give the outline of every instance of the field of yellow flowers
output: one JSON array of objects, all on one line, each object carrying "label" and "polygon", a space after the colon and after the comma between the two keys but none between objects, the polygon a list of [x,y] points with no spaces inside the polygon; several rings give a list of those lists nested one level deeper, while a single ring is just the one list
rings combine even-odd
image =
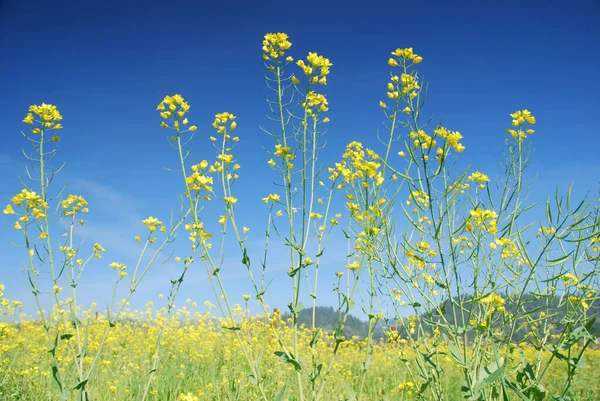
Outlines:
[{"label": "field of yellow flowers", "polygon": [[[143,390],[156,348],[156,339],[161,329],[165,326],[164,345],[160,376],[155,376],[149,400],[255,400],[261,398],[253,380],[248,374],[247,362],[240,353],[233,332],[219,328],[225,323],[208,312],[201,313],[193,301],[188,302],[169,319],[165,318],[166,308],[156,310],[150,302],[145,311],[128,311],[109,339],[94,382],[90,387],[97,400],[137,400]],[[24,321],[13,324],[3,323],[0,327],[0,400],[56,400],[51,374],[45,367],[49,364],[43,328],[34,322]],[[365,383],[364,400],[416,400],[419,390],[400,359],[414,359],[414,351],[404,340],[394,341],[393,332],[374,346],[374,360]],[[273,393],[267,395],[272,400],[278,391],[293,379],[294,367],[283,363],[274,354],[280,349],[268,325],[278,325],[286,337],[293,335],[288,323],[272,315],[249,317],[243,307],[235,305],[236,314],[244,321],[244,340],[261,356],[259,366],[267,382],[265,386]],[[348,400],[352,394],[352,386],[357,384],[366,343],[355,338],[343,343],[324,392],[323,400]],[[581,400],[600,400],[600,349],[587,351],[585,358],[586,365],[577,378],[576,392]],[[460,386],[462,376],[449,355],[438,355],[436,361],[448,374],[442,383],[448,400],[461,400]],[[90,352],[96,350],[107,322],[105,318],[91,309],[83,312],[84,319],[90,322],[89,343]],[[325,334],[317,348],[318,352],[329,355],[335,342],[333,334]],[[64,341],[58,351],[59,359],[71,369],[76,369],[67,348],[70,344]],[[300,333],[300,342],[304,352],[308,352],[312,334],[309,329],[303,328]],[[555,379],[564,377],[563,369],[556,366],[547,374],[547,383],[551,390]],[[533,358],[536,351],[529,346],[513,349],[514,354],[522,352],[528,357]],[[295,400],[298,396],[289,388],[285,399]],[[86,357],[85,364],[91,363],[91,357]]]},{"label": "field of yellow flowers", "polygon": [[[530,143],[537,119],[528,108],[511,113],[505,129],[504,175],[493,179],[479,170],[461,169],[456,161],[466,149],[463,135],[422,116],[427,94],[416,68],[424,59],[410,47],[393,49],[388,59],[389,79],[380,106],[385,123],[378,150],[352,139],[337,162],[324,166],[318,157],[330,122],[328,98],[323,91],[334,65],[327,57],[313,52],[298,60],[289,54],[292,44],[285,33],[265,34],[262,49],[271,130],[264,130],[272,140],[265,161],[279,181],[274,193],[262,194],[266,212],[264,244],[259,263],[252,262],[247,245],[249,231],[236,211],[241,166],[235,157],[237,143],[244,140],[236,115],[226,111],[214,114],[213,135],[199,139],[213,144],[215,155],[193,156],[189,145],[197,131],[190,105],[181,94],[167,95],[157,103],[155,128],[166,133],[177,168],[179,212],[168,223],[152,215],[138,223],[145,234],[130,239],[141,251],[135,265],[110,259],[104,266],[114,272],[114,291],[105,311],[78,302],[79,284],[91,265],[112,253],[98,242],[88,247],[78,233],[92,207],[83,195],[52,192],[52,181],[62,168],[53,167],[64,119],[56,104],[31,105],[23,120],[33,151],[25,155],[34,168],[27,170],[32,183],[24,183],[3,209],[24,250],[23,268],[37,311],[35,321],[20,314],[21,302],[4,298],[4,287],[0,283],[0,325],[0,401],[202,401],[386,401],[390,400],[467,401],[592,401],[600,399],[600,352],[597,348],[600,265],[600,208],[595,199],[571,200],[571,191],[545,202],[536,221],[523,221],[537,204],[529,204],[523,173],[531,161]],[[132,311],[128,305],[163,251],[168,251],[181,231],[187,254],[175,257],[179,271],[165,284],[170,291],[159,308],[148,302],[146,310]],[[272,266],[269,250],[272,237],[285,244],[289,302],[284,312],[268,306],[270,294],[265,274]],[[204,266],[216,304],[205,304],[205,313],[191,299],[182,306],[177,296],[190,268]],[[233,255],[253,294],[243,295],[246,305],[235,304],[221,273],[226,255]],[[329,327],[319,327],[316,312],[324,273],[335,281],[336,318]],[[338,258],[339,271],[322,271],[322,257],[331,236],[341,238],[348,251]],[[350,315],[362,310],[367,332],[361,338],[344,335]],[[251,298],[260,311],[251,315],[247,306]],[[205,212],[208,204],[219,207],[219,214]],[[308,323],[301,323],[300,316],[308,311]]]}]

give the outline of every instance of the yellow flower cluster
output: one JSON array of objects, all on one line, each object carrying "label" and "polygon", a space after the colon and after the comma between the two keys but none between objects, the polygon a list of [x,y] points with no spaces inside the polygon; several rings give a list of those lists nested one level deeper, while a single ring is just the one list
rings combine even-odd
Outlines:
[{"label": "yellow flower cluster", "polygon": [[539,230],[541,233],[547,236],[554,234],[556,232],[556,228],[552,227],[546,227],[542,226]]},{"label": "yellow flower cluster", "polygon": [[459,144],[460,139],[463,139],[463,136],[457,131],[451,131],[446,128],[442,127],[435,130],[434,131],[435,134],[445,139],[448,145],[453,148],[457,152],[461,152],[466,149],[460,142]]},{"label": "yellow flower cluster", "polygon": [[187,118],[184,118],[186,113],[189,111],[190,107],[189,103],[185,101],[183,97],[179,94],[176,94],[172,96],[165,96],[162,102],[160,102],[156,109],[160,112],[160,116],[165,120],[161,122],[161,128],[170,128],[166,121],[173,121],[173,127],[178,133],[190,131],[193,132],[197,130],[197,126],[190,126],[187,130],[181,131],[182,126],[186,126],[189,122]]},{"label": "yellow flower cluster", "polygon": [[[61,123],[56,123],[64,119],[55,105],[43,103],[40,105],[31,105],[29,108],[29,112],[22,121],[33,126],[36,123],[40,124],[31,130],[35,134],[40,134],[42,129],[49,130],[58,130],[63,128]],[[51,139],[58,143],[59,137],[54,135]],[[38,116],[39,120],[35,120],[34,114]]]},{"label": "yellow flower cluster", "polygon": [[96,242],[93,247],[94,255],[95,258],[101,258],[101,256],[100,252],[106,252],[105,248],[100,244],[97,242]]},{"label": "yellow flower cluster", "polygon": [[580,305],[582,308],[587,310],[589,308],[589,304],[587,302],[585,298],[581,297],[573,296],[571,296],[570,295],[569,300],[572,304],[576,306]]},{"label": "yellow flower cluster", "polygon": [[507,133],[519,141],[521,141],[529,135],[533,134],[535,132],[533,129],[529,129],[523,130],[526,123],[532,125],[536,123],[536,120],[529,110],[525,109],[526,110],[520,110],[513,113],[509,115],[512,117],[512,126],[518,129],[507,128]]},{"label": "yellow flower cluster", "polygon": [[166,232],[166,229],[163,223],[158,219],[154,217],[151,216],[146,219],[142,220],[142,223],[149,229],[150,233],[151,233],[155,232],[158,227],[161,232]]},{"label": "yellow flower cluster", "polygon": [[15,205],[19,206],[24,203],[25,209],[28,210],[39,208],[46,210],[48,206],[46,202],[42,201],[42,197],[35,192],[24,189],[20,193],[11,198],[11,202]]},{"label": "yellow flower cluster", "polygon": [[[391,77],[391,82],[388,82],[387,87],[388,92],[387,93],[388,98],[393,99],[398,99],[402,97],[408,96],[409,99],[414,99],[418,95],[420,87],[416,77],[410,74],[404,73],[399,77],[395,75]],[[410,113],[411,108],[407,106],[403,111],[407,114]],[[380,102],[380,107],[387,107],[384,102]]]},{"label": "yellow flower cluster", "polygon": [[206,242],[212,237],[212,234],[205,230],[202,222],[195,224],[185,224],[185,230],[190,232],[189,240],[192,242],[192,248],[194,249],[199,243],[203,243],[206,248],[210,248],[211,244]]},{"label": "yellow flower cluster", "polygon": [[[203,172],[209,165],[208,161],[202,160],[201,162],[191,167],[193,173],[186,178],[186,182],[190,191],[203,191],[212,192],[213,177],[204,174]],[[210,198],[207,194],[204,199],[209,200]]]},{"label": "yellow flower cluster", "polygon": [[518,265],[527,264],[526,260],[522,256],[518,246],[517,247],[516,243],[508,238],[497,238],[494,242],[490,243],[490,248],[495,249],[499,246],[501,247],[501,257],[503,260],[510,259],[514,259]]},{"label": "yellow flower cluster", "polygon": [[262,200],[266,203],[272,202],[273,203],[278,202],[280,199],[280,195],[276,194],[270,194],[266,197],[262,198]]},{"label": "yellow flower cluster", "polygon": [[423,59],[422,57],[413,52],[413,48],[411,47],[409,48],[397,48],[394,52],[390,53],[396,58],[389,58],[388,63],[391,67],[395,67],[401,65],[405,66],[408,61],[411,60],[413,64],[419,64]]},{"label": "yellow flower cluster", "polygon": [[[21,216],[15,223],[13,227],[14,230],[19,230],[22,228],[20,223],[26,223],[30,222],[32,218],[35,220],[43,219],[47,217],[46,211],[48,207],[47,202],[43,201],[40,195],[33,191],[23,189],[20,193],[11,198],[11,202],[16,206],[20,206],[25,210],[25,215]],[[10,203],[3,210],[3,214],[10,215],[15,214],[15,211]]]},{"label": "yellow flower cluster", "polygon": [[182,401],[198,401],[199,399],[199,398],[191,393],[187,392],[189,393],[182,393],[178,396],[177,400]]},{"label": "yellow flower cluster", "polygon": [[424,150],[437,146],[437,142],[433,138],[427,134],[422,130],[417,131],[419,132],[410,132],[409,137],[414,140],[414,148],[420,147]]},{"label": "yellow flower cluster", "polygon": [[335,164],[335,168],[328,168],[331,174],[330,178],[332,181],[341,176],[346,183],[359,179],[363,180],[362,185],[366,187],[370,186],[365,178],[373,178],[377,187],[382,185],[384,181],[383,173],[380,171],[381,163],[376,160],[380,159],[377,153],[370,149],[363,150],[363,146],[361,142],[353,141],[347,145],[346,150],[342,156],[344,160]]},{"label": "yellow flower cluster", "polygon": [[475,181],[479,183],[491,182],[488,176],[478,171],[477,171],[473,173],[467,178],[467,181]]},{"label": "yellow flower cluster", "polygon": [[474,228],[482,228],[486,229],[488,233],[492,234],[496,234],[498,230],[497,227],[497,213],[491,210],[478,208],[470,211],[470,217],[466,224],[467,229],[470,231]]},{"label": "yellow flower cluster", "polygon": [[[1,282],[0,285],[0,316],[14,315],[17,310],[21,309],[23,303],[19,301],[11,301],[3,297],[4,293],[5,287]],[[5,329],[6,328],[1,321],[0,323],[0,332],[3,336],[6,334]],[[0,351],[7,351],[2,348],[0,343]]]},{"label": "yellow flower cluster", "polygon": [[314,118],[321,112],[325,112],[329,110],[328,106],[328,102],[325,95],[316,93],[314,91],[310,91],[306,97],[306,101],[302,103],[302,107],[305,109],[306,113]]},{"label": "yellow flower cluster", "polygon": [[64,216],[76,216],[74,215],[80,212],[83,213],[88,213],[89,209],[87,207],[88,203],[82,196],[70,194],[66,199],[61,202],[62,207]]},{"label": "yellow flower cluster", "polygon": [[567,273],[562,277],[564,285],[567,286],[575,286],[579,283],[579,279],[573,274],[571,273]]},{"label": "yellow flower cluster", "polygon": [[[292,43],[288,39],[288,35],[284,33],[269,33],[264,36],[262,51],[263,49],[263,59],[268,60],[278,60],[285,55],[285,51],[292,47]],[[289,59],[288,61],[293,61]]]},{"label": "yellow flower cluster", "polygon": [[[411,199],[419,204],[424,208],[428,208],[429,206],[429,201],[430,199],[428,194],[422,191],[416,190],[412,190],[410,196]],[[409,201],[407,201],[407,206],[411,206],[413,204]]]},{"label": "yellow flower cluster", "polygon": [[116,270],[117,270],[118,274],[121,277],[126,277],[128,273],[124,270],[126,270],[126,266],[124,264],[116,262],[112,262],[109,266]]},{"label": "yellow flower cluster", "polygon": [[[327,81],[327,76],[330,72],[330,69],[333,65],[328,58],[326,58],[314,52],[309,52],[306,63],[304,60],[300,60],[296,63],[303,71],[305,75],[309,76],[310,83],[315,84],[321,84],[325,85]],[[299,83],[296,77],[295,84]]]},{"label": "yellow flower cluster", "polygon": [[[295,155],[289,146],[284,146],[281,144],[275,144],[275,150],[274,155],[280,157],[284,160],[288,170],[292,169],[294,165],[292,162],[295,160]],[[274,166],[275,164],[274,162],[272,163],[269,162],[269,165]]]},{"label": "yellow flower cluster", "polygon": [[479,300],[480,304],[489,305],[490,307],[487,312],[488,315],[492,315],[495,311],[502,313],[505,311],[505,301],[499,294],[492,293],[487,296]]},{"label": "yellow flower cluster", "polygon": [[[233,130],[236,128],[237,124],[234,120],[236,119],[236,116],[228,112],[223,112],[215,115],[215,119],[211,125],[216,129],[218,133],[224,134],[226,133],[228,124],[230,129]],[[228,139],[230,138],[225,138]]]},{"label": "yellow flower cluster", "polygon": [[237,203],[238,199],[232,196],[225,196],[223,199],[227,205],[232,205]]}]

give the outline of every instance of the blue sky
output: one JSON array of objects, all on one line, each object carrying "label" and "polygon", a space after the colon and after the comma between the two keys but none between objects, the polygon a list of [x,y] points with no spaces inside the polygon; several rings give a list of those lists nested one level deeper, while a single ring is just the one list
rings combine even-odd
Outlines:
[{"label": "blue sky", "polygon": [[[293,45],[290,52],[297,60],[313,50],[328,57],[334,65],[325,90],[329,100],[331,122],[322,159],[326,165],[340,158],[346,143],[356,139],[376,148],[376,134],[384,119],[377,102],[385,98],[389,53],[398,47],[411,47],[425,58],[419,69],[431,87],[425,112],[463,134],[466,150],[460,158],[494,178],[498,174],[510,113],[527,107],[537,118],[534,140],[535,155],[531,170],[541,172],[531,191],[531,200],[543,199],[557,185],[565,188],[574,178],[576,196],[597,192],[600,166],[597,120],[599,107],[600,7],[597,2],[498,2],[495,6],[464,2],[443,6],[428,1],[417,7],[381,2],[364,7],[364,3],[283,6],[279,3],[228,2],[220,5],[189,1],[157,2],[59,2],[15,1],[0,1],[0,138],[0,203],[6,203],[20,188],[18,177],[26,174],[20,148],[27,145],[20,132],[27,127],[21,122],[30,104],[51,103],[57,105],[65,119],[57,161],[68,163],[56,181],[57,187],[67,181],[67,193],[78,193],[89,199],[91,212],[81,233],[89,244],[99,240],[108,250],[107,255],[89,269],[81,301],[107,300],[115,272],[106,265],[115,259],[131,265],[139,249],[132,237],[142,231],[140,220],[151,214],[167,221],[171,211],[177,211],[176,195],[181,191],[180,176],[164,169],[177,166],[177,156],[165,140],[166,132],[160,129],[156,106],[166,94],[181,93],[191,104],[190,120],[199,127],[192,146],[193,159],[214,158],[208,138],[215,113],[227,111],[237,114],[240,143],[235,155],[242,168],[235,191],[240,201],[237,212],[252,229],[248,244],[256,256],[262,245],[266,211],[260,198],[276,190],[263,147],[273,145],[258,125],[268,126],[260,42],[266,32],[287,32]],[[12,219],[2,215],[0,219],[0,281],[6,285],[6,296],[24,301],[28,311],[33,299],[22,274],[23,249],[10,245],[21,240],[12,229]],[[169,280],[179,272],[177,264],[157,265],[131,303],[135,308],[169,290]],[[201,303],[212,296],[202,268],[198,265],[183,286],[179,304],[188,296]],[[224,277],[235,301],[250,289],[234,252]],[[289,291],[284,268],[274,255],[270,304],[282,305]],[[344,243],[332,239],[324,270],[343,270]],[[330,281],[323,281],[324,304],[333,303]],[[182,237],[174,252],[182,254],[186,241]],[[275,244],[275,254],[285,249]]]}]

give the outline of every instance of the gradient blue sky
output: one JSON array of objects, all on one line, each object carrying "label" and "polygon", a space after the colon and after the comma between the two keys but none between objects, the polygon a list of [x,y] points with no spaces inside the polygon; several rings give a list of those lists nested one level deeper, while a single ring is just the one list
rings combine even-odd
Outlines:
[{"label": "gradient blue sky", "polygon": [[[419,2],[418,7],[405,2],[333,3],[277,3],[174,1],[28,2],[5,0],[0,3],[0,203],[6,203],[20,188],[18,177],[25,173],[21,147],[28,145],[19,132],[27,127],[21,122],[30,104],[51,103],[58,106],[65,119],[57,161],[68,163],[55,183],[68,183],[67,192],[83,194],[89,200],[91,212],[81,233],[89,244],[99,240],[109,251],[105,257],[90,267],[83,288],[82,302],[107,300],[115,272],[106,265],[115,259],[132,265],[139,249],[132,236],[142,232],[140,220],[152,214],[168,221],[170,212],[177,209],[176,195],[181,189],[180,176],[164,170],[177,165],[177,156],[167,144],[155,107],[166,94],[181,93],[191,104],[190,120],[199,127],[192,149],[194,160],[214,157],[207,137],[213,134],[211,122],[216,112],[229,111],[238,116],[238,135],[242,138],[235,156],[243,168],[235,190],[240,200],[238,211],[254,234],[247,243],[255,255],[261,248],[266,212],[260,198],[276,189],[271,182],[278,178],[267,166],[263,146],[273,146],[258,125],[267,125],[261,42],[264,33],[282,31],[290,35],[293,46],[290,52],[297,60],[313,50],[327,56],[334,64],[325,92],[329,98],[331,123],[322,160],[326,163],[339,159],[346,143],[357,139],[377,148],[375,135],[384,120],[377,102],[385,98],[389,53],[396,48],[412,46],[425,60],[418,68],[430,86],[427,112],[464,135],[467,149],[460,158],[493,177],[500,173],[499,167],[511,111],[528,107],[537,118],[532,170],[541,172],[531,191],[531,199],[541,199],[557,185],[565,187],[575,178],[575,194],[597,193],[600,168],[598,129],[600,52],[600,5],[594,1],[495,2],[453,3]],[[14,219],[1,215],[0,220],[0,281],[6,285],[6,296],[24,301],[29,312],[33,300],[20,266],[25,253],[8,242],[22,240],[11,229]],[[172,264],[157,265],[131,303],[137,307],[167,291],[179,268]],[[213,298],[202,268],[198,265],[183,286],[179,304],[189,296],[200,303]],[[224,274],[227,286],[238,302],[249,287],[236,252]],[[270,304],[279,305],[287,299],[286,266],[278,266],[276,255],[270,276],[276,280],[270,291]],[[332,240],[324,269],[342,270],[344,242]],[[333,303],[330,281],[325,280],[323,304]],[[182,237],[176,252],[188,245]],[[281,244],[274,244],[276,253],[285,251]]]}]

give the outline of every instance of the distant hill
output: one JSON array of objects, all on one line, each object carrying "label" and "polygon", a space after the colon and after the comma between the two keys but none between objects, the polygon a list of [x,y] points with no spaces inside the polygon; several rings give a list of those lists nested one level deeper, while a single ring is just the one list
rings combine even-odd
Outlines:
[{"label": "distant hill", "polygon": [[[330,306],[316,306],[316,326],[328,332],[332,332],[334,328],[338,325],[339,316],[337,310]],[[357,335],[360,339],[366,338],[368,331],[368,322],[349,314],[347,319],[343,334],[347,339]],[[546,309],[545,301],[531,297],[525,295],[525,311],[535,313]],[[550,319],[556,327],[555,332],[559,332],[562,327],[564,318],[564,312],[556,308],[556,305],[551,305],[550,309],[551,315],[555,315]],[[303,324],[307,327],[311,327],[312,323],[312,307],[308,307],[298,313],[299,324]],[[445,309],[445,317],[450,324],[454,322],[452,310],[448,301],[445,301],[446,307],[441,309]],[[600,306],[592,305],[588,310],[588,316],[600,316]],[[516,331],[515,340],[520,342],[530,329],[524,329]],[[435,321],[440,319],[440,315],[433,314],[423,314],[422,316],[425,321]],[[381,325],[378,325],[374,332],[374,339],[382,338],[384,334]],[[472,305],[470,296],[461,303],[463,310],[468,311]],[[600,333],[600,317],[593,324],[591,333]],[[507,312],[514,313],[516,308],[515,304],[507,300],[506,308]],[[282,315],[282,318],[288,319],[292,316],[288,313]]]},{"label": "distant hill", "polygon": [[[339,317],[337,310],[330,306],[317,306],[316,311],[315,322],[316,326],[328,332],[332,332],[337,325],[338,325]],[[357,335],[361,339],[366,337],[368,332],[368,323],[352,315],[348,315],[344,329],[343,334],[347,339]],[[300,325],[304,324],[307,328],[312,326],[312,316],[313,310],[311,306],[302,310],[298,314],[298,320]],[[292,317],[287,313],[282,315],[282,318],[286,320]]]}]

